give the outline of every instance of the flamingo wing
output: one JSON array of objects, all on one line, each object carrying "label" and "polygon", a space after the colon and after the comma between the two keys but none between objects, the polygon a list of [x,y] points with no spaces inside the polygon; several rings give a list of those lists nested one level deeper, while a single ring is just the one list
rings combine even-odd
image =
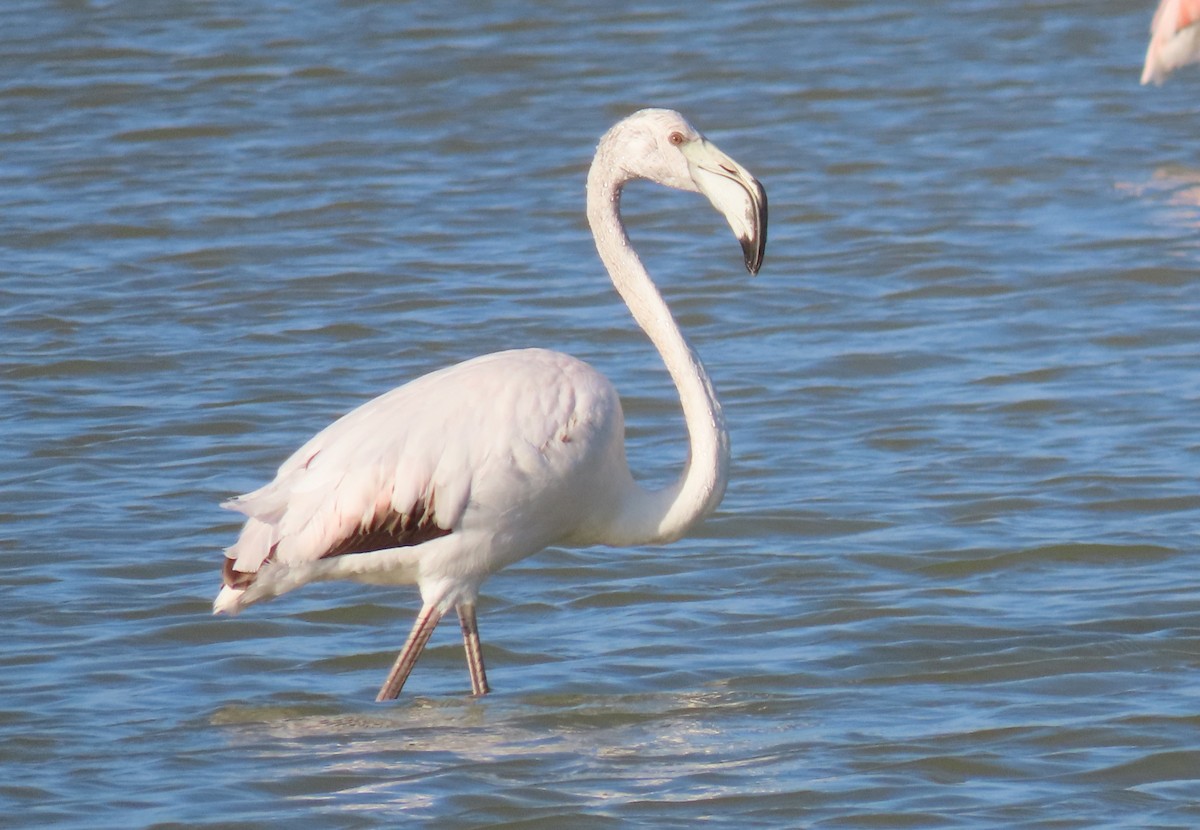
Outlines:
[{"label": "flamingo wing", "polygon": [[1156,11],[1151,24],[1151,39],[1148,47],[1141,79],[1142,84],[1153,83],[1159,86],[1173,70],[1200,60],[1200,12],[1200,0],[1162,0]]},{"label": "flamingo wing", "polygon": [[[223,504],[249,517],[236,543],[226,551],[225,586],[214,605],[215,610],[235,612],[247,604],[310,581],[335,575],[389,582],[420,582],[419,546],[443,537],[483,529],[506,537],[494,563],[485,549],[476,567],[487,572],[547,545],[573,528],[580,505],[568,500],[579,470],[597,468],[598,456],[611,455],[616,441],[623,462],[623,424],[617,395],[607,380],[581,361],[548,350],[533,349],[490,354],[422,377],[362,405],[328,426],[288,458],[268,485]],[[333,559],[389,551],[372,565],[359,559],[356,572],[334,572]],[[261,586],[244,598],[242,594],[269,570],[277,587]],[[545,510],[547,498],[564,502],[558,511]],[[407,558],[394,553],[404,547],[414,550]],[[540,510],[522,508],[542,503]]]}]

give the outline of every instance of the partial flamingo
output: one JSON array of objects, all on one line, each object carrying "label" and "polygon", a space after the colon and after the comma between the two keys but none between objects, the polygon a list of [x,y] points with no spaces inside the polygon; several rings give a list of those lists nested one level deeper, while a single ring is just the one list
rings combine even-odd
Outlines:
[{"label": "partial flamingo", "polygon": [[222,587],[214,602],[214,613],[231,613],[314,581],[342,578],[377,584],[417,584],[423,604],[407,640],[378,694],[378,701],[397,697],[439,620],[453,607],[460,618],[473,695],[489,692],[474,610],[480,587],[490,574],[549,545],[642,545],[676,541],[719,504],[726,488],[730,439],[707,371],[685,340],[629,241],[618,212],[623,185],[638,178],[705,195],[739,238],[748,272],[758,273],[766,247],[767,199],[760,182],[673,111],[647,108],[615,124],[600,141],[587,178],[587,215],[600,256],[616,289],[663,359],[680,398],[689,440],[689,458],[677,482],[652,492],[634,482],[625,458],[623,409],[614,386],[586,362],[542,348],[492,353],[424,376],[361,405],[320,432],[283,463],[272,483],[223,505],[248,516],[237,542],[226,551]]},{"label": "partial flamingo", "polygon": [[1172,71],[1200,60],[1200,4],[1200,0],[1161,0],[1151,23],[1152,36],[1149,44],[1141,77],[1141,84],[1153,83],[1160,86]]}]

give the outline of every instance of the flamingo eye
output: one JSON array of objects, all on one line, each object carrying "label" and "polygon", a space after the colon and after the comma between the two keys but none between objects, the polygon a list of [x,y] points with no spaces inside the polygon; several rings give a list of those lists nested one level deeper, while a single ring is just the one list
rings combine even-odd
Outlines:
[{"label": "flamingo eye", "polygon": [[678,146],[684,143],[685,137],[680,131],[674,131],[669,134],[668,139],[671,144]]}]

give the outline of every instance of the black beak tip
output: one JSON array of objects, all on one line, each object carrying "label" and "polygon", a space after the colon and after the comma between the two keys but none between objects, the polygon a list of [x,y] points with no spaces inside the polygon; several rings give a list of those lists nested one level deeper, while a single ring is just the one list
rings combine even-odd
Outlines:
[{"label": "black beak tip", "polygon": [[757,231],[739,240],[744,254],[746,268],[751,275],[757,275],[762,265],[765,253],[767,234],[767,225],[768,205],[766,191],[758,181],[752,180],[756,194],[751,192],[751,197],[756,207],[754,226]]},{"label": "black beak tip", "polygon": [[745,266],[747,270],[752,276],[757,275],[762,265],[765,252],[765,245],[761,244],[760,240],[752,237],[747,237],[739,240],[743,251]]}]

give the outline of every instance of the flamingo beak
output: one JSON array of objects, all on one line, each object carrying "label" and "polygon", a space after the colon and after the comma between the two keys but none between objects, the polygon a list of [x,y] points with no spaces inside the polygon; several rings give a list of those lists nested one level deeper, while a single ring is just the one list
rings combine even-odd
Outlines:
[{"label": "flamingo beak", "polygon": [[741,245],[747,270],[753,275],[758,273],[764,259],[767,231],[768,202],[764,188],[747,170],[702,136],[679,146],[687,162],[692,178],[698,189],[725,218]]}]

